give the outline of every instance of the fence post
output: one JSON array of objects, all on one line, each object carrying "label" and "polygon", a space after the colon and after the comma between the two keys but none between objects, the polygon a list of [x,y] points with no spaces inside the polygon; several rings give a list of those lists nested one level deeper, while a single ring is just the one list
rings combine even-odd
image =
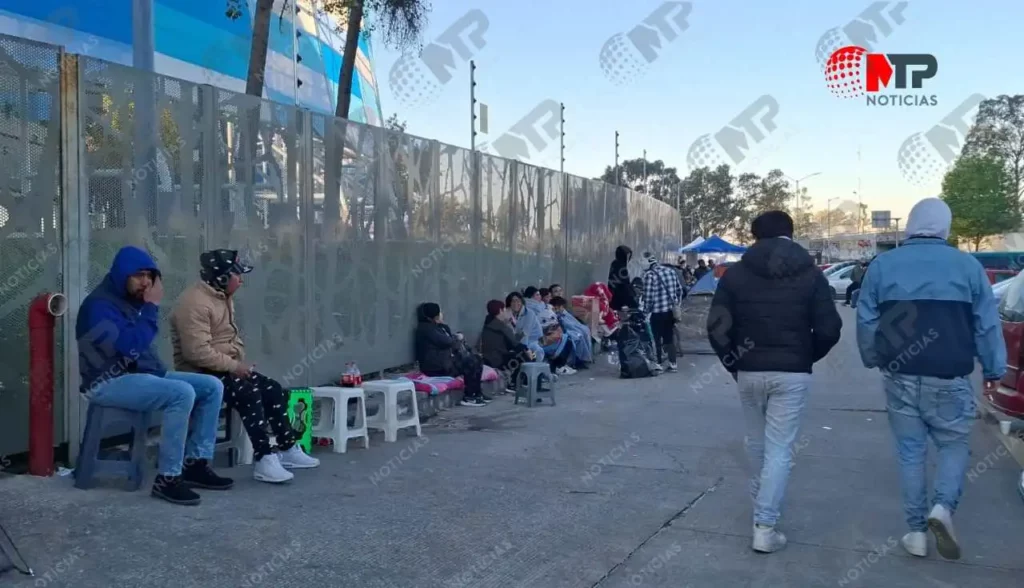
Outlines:
[{"label": "fence post", "polygon": [[204,232],[204,245],[210,249],[224,245],[217,239],[223,239],[223,234],[217,225],[219,217],[217,212],[220,208],[222,199],[221,186],[225,183],[221,180],[223,172],[218,155],[218,140],[219,130],[216,94],[217,90],[211,85],[205,84],[198,87],[202,115],[200,127],[202,134],[200,159],[203,172],[201,187],[202,198],[201,203],[205,211]]},{"label": "fence post", "polygon": [[[293,122],[298,138],[297,143],[299,147],[299,168],[301,172],[299,176],[299,199],[301,219],[303,230],[302,241],[303,245],[304,283],[304,306],[306,311],[303,315],[305,351],[304,357],[309,357],[315,346],[317,320],[311,317],[318,316],[314,307],[315,299],[314,291],[316,274],[315,267],[315,213],[313,192],[314,188],[313,174],[314,170],[312,115],[308,109],[302,109]],[[302,386],[318,385],[313,381],[314,366],[302,371]]]},{"label": "fence post", "polygon": [[80,379],[75,324],[87,285],[89,262],[89,189],[88,170],[85,171],[83,129],[80,123],[79,103],[83,96],[79,56],[61,52],[59,61],[60,141],[61,148],[59,159],[61,188],[60,199],[62,242],[61,272],[63,279],[63,287],[68,303],[68,310],[62,318],[64,389],[64,428],[68,444],[69,460],[73,463],[77,460],[86,407],[79,393]]}]

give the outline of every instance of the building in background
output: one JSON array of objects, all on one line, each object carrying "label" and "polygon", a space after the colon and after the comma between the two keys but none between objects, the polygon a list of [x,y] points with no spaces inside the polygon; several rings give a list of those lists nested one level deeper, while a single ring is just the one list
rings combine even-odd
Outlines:
[{"label": "building in background", "polygon": [[[243,0],[250,8],[234,21],[225,16],[226,0],[154,0],[155,70],[160,74],[244,93],[252,35],[252,16],[255,0]],[[276,0],[271,25],[265,80],[264,97],[280,103],[297,105],[318,112],[334,114],[345,31],[335,20],[316,12],[316,0]],[[18,0],[0,4],[0,32],[37,41],[64,46],[66,51],[128,65],[132,65],[132,0]],[[365,34],[360,39],[349,116],[352,121],[381,125],[381,110],[369,41]]]}]

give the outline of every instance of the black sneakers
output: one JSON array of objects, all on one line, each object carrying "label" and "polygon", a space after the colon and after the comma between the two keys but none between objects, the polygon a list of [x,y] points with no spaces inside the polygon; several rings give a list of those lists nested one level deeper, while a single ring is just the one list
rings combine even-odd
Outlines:
[{"label": "black sneakers", "polygon": [[479,398],[470,397],[466,397],[461,400],[460,405],[464,406],[473,407],[479,407],[486,406],[486,402]]},{"label": "black sneakers", "polygon": [[201,496],[189,488],[184,484],[181,476],[169,476],[157,475],[150,494],[154,497],[162,499],[174,504],[185,505],[198,505],[201,500]]},{"label": "black sneakers", "polygon": [[218,476],[209,465],[207,459],[199,459],[197,460],[187,460],[186,464],[183,470],[182,478],[185,483],[192,487],[213,490],[227,490],[233,487],[233,480],[229,478]]}]

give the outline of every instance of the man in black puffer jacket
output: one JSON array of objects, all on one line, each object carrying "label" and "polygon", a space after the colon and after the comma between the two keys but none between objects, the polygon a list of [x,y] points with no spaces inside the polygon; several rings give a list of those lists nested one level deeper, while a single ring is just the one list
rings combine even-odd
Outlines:
[{"label": "man in black puffer jacket", "polygon": [[751,226],[756,241],[736,264],[726,271],[717,286],[707,323],[708,339],[722,363],[738,384],[747,429],[746,445],[751,464],[751,487],[754,504],[753,550],[764,552],[776,551],[785,545],[786,538],[775,529],[792,461],[792,447],[798,434],[801,415],[806,403],[813,364],[824,357],[839,340],[842,325],[827,281],[807,251],[792,240],[793,220],[784,211],[769,211],[755,218]]},{"label": "man in black puffer jacket", "polygon": [[616,248],[615,257],[610,266],[608,281],[608,286],[612,294],[611,306],[613,311],[618,311],[625,307],[635,310],[639,308],[639,304],[629,276],[628,265],[632,255],[631,249],[623,244]]}]

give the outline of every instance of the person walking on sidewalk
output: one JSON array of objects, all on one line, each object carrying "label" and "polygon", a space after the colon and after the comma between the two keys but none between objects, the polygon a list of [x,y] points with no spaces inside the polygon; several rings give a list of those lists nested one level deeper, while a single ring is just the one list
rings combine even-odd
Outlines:
[{"label": "person walking on sidewalk", "polygon": [[676,350],[674,342],[675,330],[675,310],[685,293],[676,271],[662,265],[653,256],[646,259],[648,268],[643,277],[643,291],[642,300],[643,312],[650,315],[650,321],[655,347],[656,363],[663,365],[663,349],[669,362],[663,366],[670,372],[678,372]]},{"label": "person walking on sidewalk", "polygon": [[[234,297],[243,283],[242,275],[250,272],[253,268],[240,262],[236,250],[218,249],[200,255],[201,279],[183,292],[171,315],[171,324],[175,368],[183,372],[204,373],[218,378],[224,384],[224,399],[229,408],[237,411],[253,447],[253,478],[261,482],[280,483],[291,481],[295,477],[288,469],[313,468],[319,466],[319,460],[306,454],[298,444],[287,414],[288,394],[281,384],[257,371],[253,365],[245,361],[244,346],[235,322]],[[266,427],[268,422],[275,436],[278,452],[273,453]]]},{"label": "person walking on sidewalk", "polygon": [[861,288],[862,281],[867,269],[867,262],[863,260],[859,260],[851,271],[851,282],[848,286],[845,293],[845,299],[844,303],[847,307],[851,305],[852,297],[855,292]]},{"label": "person walking on sidewalk", "polygon": [[[969,436],[976,414],[976,402],[970,379],[977,357],[981,362],[986,391],[996,388],[1006,370],[1007,357],[996,303],[984,269],[975,257],[947,244],[951,223],[951,210],[939,198],[925,198],[911,209],[906,229],[907,239],[897,248],[880,255],[869,265],[857,303],[857,342],[864,366],[881,371],[890,426],[893,431],[901,478],[903,509],[910,532],[902,537],[902,546],[914,556],[927,556],[927,528],[934,533],[938,552],[946,559],[959,559],[961,550],[951,523],[963,490],[963,481],[970,460]],[[933,500],[929,504],[926,474],[928,439],[933,441],[938,451]]]},{"label": "person walking on sidewalk", "polygon": [[825,357],[840,339],[842,324],[827,281],[808,252],[793,240],[793,219],[784,211],[768,211],[753,219],[751,231],[756,241],[719,281],[708,316],[707,330],[710,343],[725,368],[737,382],[746,425],[745,444],[751,467],[750,490],[754,505],[753,550],[767,554],[785,547],[786,537],[776,529],[792,464],[793,448],[808,395],[813,364]]}]

